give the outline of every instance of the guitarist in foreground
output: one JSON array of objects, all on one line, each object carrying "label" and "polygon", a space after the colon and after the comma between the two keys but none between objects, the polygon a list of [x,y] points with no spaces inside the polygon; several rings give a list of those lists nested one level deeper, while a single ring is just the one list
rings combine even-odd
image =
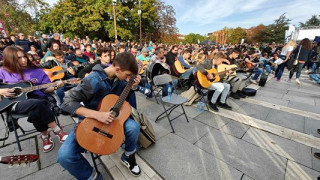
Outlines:
[{"label": "guitarist in foreground", "polygon": [[[93,72],[83,79],[82,84],[81,84],[67,92],[62,107],[64,110],[72,114],[76,114],[80,116],[79,119],[87,118],[91,118],[107,125],[112,124],[115,119],[115,117],[111,111],[105,112],[97,111],[99,102],[107,95],[113,94],[120,95],[126,85],[126,80],[130,78],[133,75],[138,73],[138,66],[135,57],[129,53],[124,52],[117,55],[112,65],[105,68],[98,64],[93,68]],[[75,138],[75,129],[73,129],[66,141],[59,150],[57,159],[61,166],[68,170],[76,179],[102,179],[102,175],[95,172],[94,168],[90,166],[87,160],[80,154],[86,150],[80,146]],[[121,162],[128,168],[130,173],[135,176],[139,176],[141,173],[140,167],[136,164],[135,155],[137,147],[137,142],[140,131],[140,127],[138,123],[129,117],[124,124],[125,145],[124,152],[121,157]],[[128,100],[131,105],[135,107],[135,97],[133,91],[130,91]],[[140,81],[141,77],[137,76],[135,79],[131,89],[135,90]],[[83,101],[84,106],[80,105]]]},{"label": "guitarist in foreground", "polygon": [[[230,88],[230,84],[226,83],[218,82],[214,83],[212,83],[210,87],[207,88],[210,90],[215,90],[215,91],[209,103],[209,107],[214,111],[218,112],[219,110],[216,106],[230,110],[233,108],[227,104],[226,101]],[[214,75],[207,72],[206,70],[209,70],[221,64],[225,61],[227,57],[222,52],[218,52],[214,54],[213,59],[208,59],[198,65],[197,68],[202,74],[206,76],[208,80],[213,80],[215,79]],[[217,102],[217,100],[220,94],[221,94],[220,102]],[[226,75],[229,75],[229,72],[227,72]]]},{"label": "guitarist in foreground", "polygon": [[[35,91],[29,96],[30,99],[24,100],[14,104],[11,111],[15,113],[28,115],[28,122],[33,123],[34,127],[41,133],[40,138],[43,143],[43,152],[49,152],[54,148],[54,144],[48,131],[48,126],[52,129],[55,135],[58,136],[60,142],[64,142],[68,135],[56,124],[54,115],[50,108],[50,103],[47,99],[48,96],[47,93],[51,93],[57,88],[63,86],[63,83],[57,83],[56,87],[52,87],[45,89]],[[24,81],[31,81],[34,85],[46,84],[51,82],[47,75],[46,75],[42,69],[36,67],[27,57],[23,50],[17,47],[13,46],[9,46],[4,50],[3,57],[4,62],[2,67],[0,69],[0,82],[10,84],[19,82]],[[0,96],[4,96],[1,98],[9,98],[15,96],[13,89],[3,88],[2,89],[0,85]]]}]

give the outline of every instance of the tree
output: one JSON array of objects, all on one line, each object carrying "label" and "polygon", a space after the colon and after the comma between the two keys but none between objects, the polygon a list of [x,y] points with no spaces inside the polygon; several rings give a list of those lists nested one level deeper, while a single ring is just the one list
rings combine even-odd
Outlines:
[{"label": "tree", "polygon": [[273,24],[268,25],[265,29],[260,32],[258,36],[262,38],[261,40],[264,42],[269,42],[269,43],[273,42],[280,43],[284,41],[285,33],[285,32],[288,28],[288,25],[291,20],[286,18],[284,12],[279,18],[275,20]]},{"label": "tree", "polygon": [[[51,9],[49,9],[41,16],[40,29],[45,32],[53,31],[54,32],[68,33],[73,36],[78,35],[83,37],[87,34],[91,38],[97,37],[105,39],[114,38],[114,32],[113,9],[111,0],[66,0],[60,1]],[[116,4],[116,18],[118,39],[124,39],[139,40],[139,29],[138,0],[133,0],[131,1],[121,1]],[[152,26],[152,22],[156,21],[157,16],[156,11],[156,0],[141,0],[141,10],[142,12],[141,17],[144,36],[148,32],[152,33],[156,30]]]},{"label": "tree", "polygon": [[1,7],[0,10],[0,19],[2,19],[5,25],[8,32],[8,34],[15,34],[20,32],[24,33],[28,35],[33,34],[37,29],[37,21],[36,16],[32,17],[26,10],[27,9],[32,9],[35,14],[38,13],[38,9],[44,8],[45,7],[49,5],[41,0],[25,0],[23,4],[19,3],[19,1],[15,0],[0,0]]},{"label": "tree", "polygon": [[228,36],[227,42],[229,43],[236,44],[240,44],[242,38],[243,39],[245,38],[247,33],[246,32],[245,30],[240,27],[238,27],[234,29],[233,30],[231,34],[229,38]]},{"label": "tree", "polygon": [[186,43],[188,43],[193,44],[191,43],[197,44],[199,39],[200,43],[201,42],[207,39],[206,38],[206,37],[199,34],[189,33],[191,34],[186,35],[184,41]]},{"label": "tree", "polygon": [[300,27],[313,26],[320,26],[320,19],[316,16],[318,15],[312,15],[312,17],[304,23],[300,22],[299,25]]},{"label": "tree", "polygon": [[155,26],[157,31],[156,34],[159,38],[161,42],[165,42],[165,41],[169,40],[168,37],[177,37],[178,28],[176,26],[176,21],[175,14],[176,14],[174,9],[171,5],[167,5],[163,2],[161,1],[157,1],[157,19],[155,22]]},{"label": "tree", "polygon": [[260,32],[264,30],[267,27],[262,24],[259,25],[254,27],[250,27],[252,28],[248,29],[247,34],[245,41],[245,42],[252,43],[261,42],[263,41],[263,37],[260,36]]}]

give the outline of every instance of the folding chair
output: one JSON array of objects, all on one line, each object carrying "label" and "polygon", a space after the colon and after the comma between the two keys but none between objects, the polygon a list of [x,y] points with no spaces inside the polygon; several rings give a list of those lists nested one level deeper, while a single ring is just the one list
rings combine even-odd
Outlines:
[{"label": "folding chair", "polygon": [[[183,104],[188,101],[188,99],[179,95],[172,93],[170,99],[168,99],[168,96],[167,96],[160,98],[161,103],[165,111],[158,116],[155,121],[156,122],[164,117],[163,115],[167,116],[167,118],[169,122],[172,129],[172,132],[175,133],[174,129],[171,122],[177,118],[183,115],[185,115],[187,122],[189,122],[188,118],[183,107]],[[167,74],[162,74],[164,75],[159,75],[154,77],[153,80],[154,83],[156,87],[157,87],[170,83],[172,84],[172,80],[171,76]],[[179,115],[172,119],[171,120],[169,116],[172,112],[172,111],[178,107],[181,106],[183,113],[179,114]],[[165,103],[168,104],[173,105],[167,109],[166,110]]]},{"label": "folding chair", "polygon": [[[25,114],[21,114],[13,113],[11,110],[11,108],[9,108],[5,111],[6,115],[5,121],[7,122],[8,128],[10,132],[14,131],[15,136],[19,151],[23,151],[22,150],[20,142],[21,141],[20,138],[27,136],[38,131],[36,129],[26,130],[24,130],[18,123],[18,121],[19,119],[28,117],[29,116]],[[52,112],[54,112],[55,121],[57,124],[57,125],[61,127],[58,118],[59,112],[56,112],[57,110],[56,106],[51,102],[51,108]],[[20,129],[22,133],[23,134],[18,134],[17,130]],[[1,114],[1,117],[4,118],[3,114]]]},{"label": "folding chair", "polygon": [[[198,82],[197,73],[192,74],[194,75],[194,84],[193,84],[195,91],[199,94],[199,98],[194,101],[204,101],[204,102],[206,105],[207,110],[209,111],[208,104],[205,97],[208,96],[209,92],[209,90],[202,87],[199,81]],[[209,98],[208,99],[209,101]]]}]

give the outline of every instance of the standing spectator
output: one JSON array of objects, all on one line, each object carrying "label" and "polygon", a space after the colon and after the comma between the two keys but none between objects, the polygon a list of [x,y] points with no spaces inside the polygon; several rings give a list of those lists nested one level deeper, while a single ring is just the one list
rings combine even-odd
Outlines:
[{"label": "standing spectator", "polygon": [[275,72],[275,78],[277,78],[277,81],[280,81],[282,75],[285,67],[287,63],[288,60],[290,59],[291,53],[296,46],[296,42],[294,41],[289,41],[283,48],[280,55],[280,58],[283,59],[282,63],[280,64],[279,65]]},{"label": "standing spectator", "polygon": [[46,47],[47,49],[51,47],[53,43],[57,43],[59,46],[60,47],[61,47],[60,36],[60,34],[58,33],[56,33],[52,36],[54,37],[49,39]]},{"label": "standing spectator", "polygon": [[[311,41],[307,38],[306,38],[301,41],[299,46],[293,51],[293,55],[294,53],[296,57],[297,55],[298,62],[296,74],[296,82],[299,86],[301,83],[299,80],[299,78],[301,74],[302,69],[305,63],[306,62],[310,60],[312,55],[312,46]],[[296,68],[293,68],[293,70],[291,70],[289,76],[289,80],[287,81],[290,81],[294,73]],[[300,54],[299,52],[300,49]]]},{"label": "standing spectator", "polygon": [[30,51],[30,42],[27,40],[25,40],[25,37],[23,33],[19,33],[18,36],[18,40],[15,41],[15,45],[17,46],[21,46],[23,48],[24,52],[26,52]]}]

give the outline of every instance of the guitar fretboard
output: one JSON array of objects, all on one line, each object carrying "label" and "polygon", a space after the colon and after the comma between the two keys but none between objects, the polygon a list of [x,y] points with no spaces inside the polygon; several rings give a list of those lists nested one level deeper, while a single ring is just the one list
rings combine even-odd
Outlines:
[{"label": "guitar fretboard", "polygon": [[55,82],[51,83],[35,86],[27,87],[26,87],[22,89],[22,92],[26,92],[25,93],[34,91],[35,90],[44,89],[42,88],[47,88],[51,87],[56,86],[57,83]]},{"label": "guitar fretboard", "polygon": [[116,109],[120,110],[123,104],[131,89],[132,83],[133,85],[134,80],[136,77],[136,75],[132,75],[129,81],[121,94],[119,98],[114,107],[114,109]]}]

